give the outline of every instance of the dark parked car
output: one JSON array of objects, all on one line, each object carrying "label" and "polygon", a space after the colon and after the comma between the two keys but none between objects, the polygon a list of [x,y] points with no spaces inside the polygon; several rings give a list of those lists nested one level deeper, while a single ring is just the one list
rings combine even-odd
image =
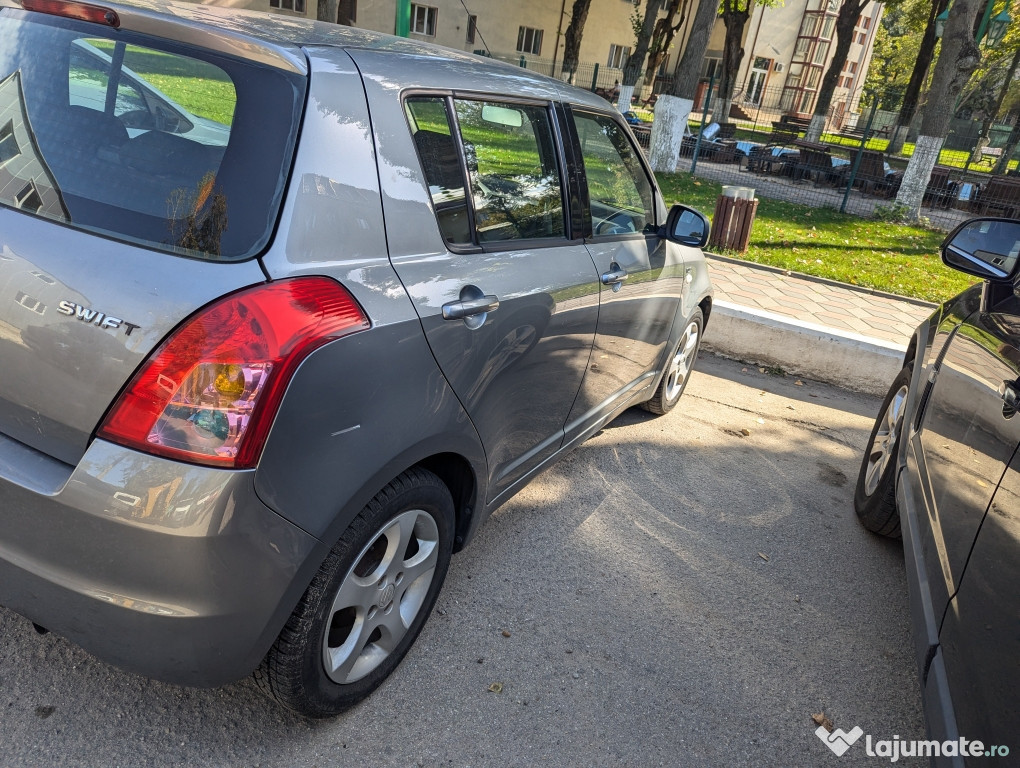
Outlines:
[{"label": "dark parked car", "polygon": [[708,220],[683,205],[668,209],[622,115],[594,95],[492,60],[351,28],[204,5],[140,0],[137,5],[25,0],[0,9],[0,603],[123,668],[178,683],[213,687],[252,673],[275,699],[309,716],[332,715],[372,692],[408,652],[433,606],[451,560],[492,512],[550,464],[632,405],[662,414],[675,407],[689,378],[713,299],[704,257]]},{"label": "dark parked car", "polygon": [[1020,250],[1020,221],[983,218],[965,222],[942,243],[942,260],[949,266],[984,280],[946,303],[918,328],[910,343],[904,365],[883,402],[865,454],[855,492],[855,509],[865,528],[882,535],[902,536],[914,627],[915,648],[930,739],[940,742],[966,740],[984,742],[963,756],[941,755],[932,760],[938,765],[984,764],[984,754],[1008,755],[1010,746],[1020,752],[1020,452],[1020,298],[1016,293]]}]

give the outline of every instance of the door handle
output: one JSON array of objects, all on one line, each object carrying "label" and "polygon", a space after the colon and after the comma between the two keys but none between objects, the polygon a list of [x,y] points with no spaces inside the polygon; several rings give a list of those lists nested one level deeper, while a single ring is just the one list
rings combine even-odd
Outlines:
[{"label": "door handle", "polygon": [[499,308],[499,299],[494,295],[485,295],[476,298],[453,302],[442,305],[442,312],[444,320],[453,320],[462,319],[494,311]]},{"label": "door handle", "polygon": [[626,280],[628,276],[627,272],[615,264],[611,266],[610,270],[601,275],[601,282],[605,285],[612,285],[617,286]]},{"label": "door handle", "polygon": [[1020,392],[1018,392],[1015,382],[1004,381],[999,387],[998,391],[1000,396],[1004,403],[1004,410],[1009,410],[1015,412],[1020,404]]}]

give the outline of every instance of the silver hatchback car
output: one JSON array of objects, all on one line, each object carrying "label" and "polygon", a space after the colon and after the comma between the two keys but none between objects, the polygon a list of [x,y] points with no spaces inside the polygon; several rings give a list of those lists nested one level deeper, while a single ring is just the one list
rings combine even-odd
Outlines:
[{"label": "silver hatchback car", "polygon": [[465,545],[486,517],[553,461],[634,404],[661,415],[675,406],[686,384],[712,304],[702,248],[709,232],[704,216],[681,205],[668,210],[622,116],[592,94],[486,59],[349,28],[204,6],[3,0],[0,12],[0,603],[126,670],[187,685],[216,686],[252,673],[271,696],[308,717],[335,715],[375,689],[404,656],[432,609],[453,553]]}]

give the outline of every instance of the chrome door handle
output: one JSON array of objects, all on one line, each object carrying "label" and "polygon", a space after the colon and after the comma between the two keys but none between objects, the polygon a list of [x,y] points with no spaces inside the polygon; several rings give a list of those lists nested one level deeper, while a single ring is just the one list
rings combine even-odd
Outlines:
[{"label": "chrome door handle", "polygon": [[444,320],[453,320],[462,319],[494,311],[499,308],[499,299],[494,295],[485,295],[478,298],[452,302],[442,305],[442,312]]},{"label": "chrome door handle", "polygon": [[628,276],[626,271],[616,266],[601,275],[601,282],[605,285],[616,285],[620,284],[626,280]]}]

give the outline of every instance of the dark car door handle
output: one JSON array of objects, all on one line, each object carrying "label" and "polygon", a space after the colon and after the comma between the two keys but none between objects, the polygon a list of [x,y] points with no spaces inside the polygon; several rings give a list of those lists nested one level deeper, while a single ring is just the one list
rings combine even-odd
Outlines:
[{"label": "dark car door handle", "polygon": [[601,275],[601,282],[605,285],[616,285],[621,283],[627,279],[628,275],[626,271],[616,266]]},{"label": "dark car door handle", "polygon": [[499,306],[499,299],[494,295],[485,295],[478,298],[448,303],[442,306],[443,318],[447,320],[455,320],[495,311]]}]

